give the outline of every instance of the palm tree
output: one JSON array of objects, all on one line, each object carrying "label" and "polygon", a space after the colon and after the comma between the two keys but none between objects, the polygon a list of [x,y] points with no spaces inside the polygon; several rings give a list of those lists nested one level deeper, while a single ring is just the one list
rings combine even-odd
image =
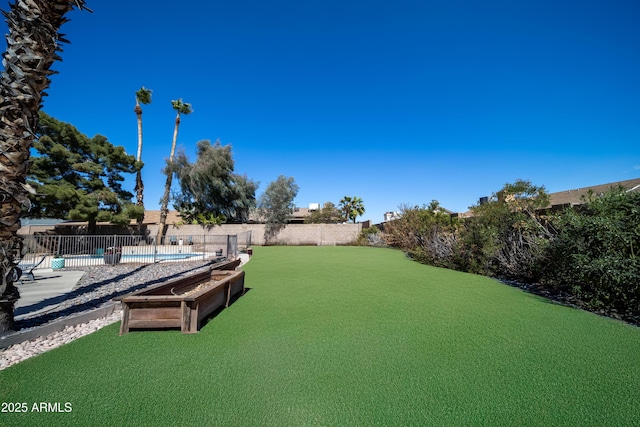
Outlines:
[{"label": "palm tree", "polygon": [[364,214],[365,210],[362,199],[358,197],[354,196],[354,197],[345,196],[340,201],[340,209],[344,215],[345,221],[352,220],[355,224],[357,216]]},{"label": "palm tree", "polygon": [[174,131],[171,150],[166,171],[167,177],[164,194],[161,202],[160,217],[160,222],[157,234],[157,242],[160,243],[164,233],[164,229],[168,212],[168,204],[172,182],[173,174],[172,166],[178,134],[178,131],[181,120],[181,114],[187,115],[192,112],[191,104],[183,103],[182,99],[177,100],[171,100],[172,108],[176,111],[176,115]]},{"label": "palm tree", "polygon": [[[138,146],[136,159],[137,163],[136,167],[137,169],[135,190],[137,195],[137,202],[136,204],[144,209],[143,194],[144,187],[141,174],[141,170],[142,166],[141,162],[142,142],[142,109],[140,105],[141,103],[146,105],[151,103],[151,99],[152,91],[142,86],[136,93],[136,104],[134,111],[137,116],[138,138]],[[138,218],[138,224],[141,225],[144,218],[144,210],[143,215]]]},{"label": "palm tree", "polygon": [[2,125],[0,129],[0,333],[14,328],[13,310],[19,293],[14,284],[19,275],[15,266],[17,258],[21,256],[22,239],[16,234],[21,225],[20,216],[23,207],[30,207],[28,195],[32,190],[26,183],[29,166],[29,157],[38,123],[38,112],[41,108],[44,91],[50,86],[51,65],[59,59],[60,43],[67,42],[58,31],[62,25],[69,20],[64,16],[75,7],[88,10],[83,0],[31,0],[12,3],[9,12],[2,11],[8,25],[7,49],[3,56],[5,69],[0,76],[0,89],[1,93],[0,118]]}]

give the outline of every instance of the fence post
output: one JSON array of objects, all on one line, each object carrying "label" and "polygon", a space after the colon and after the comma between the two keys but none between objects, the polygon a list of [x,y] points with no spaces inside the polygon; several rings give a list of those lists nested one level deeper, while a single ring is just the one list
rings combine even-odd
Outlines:
[{"label": "fence post", "polygon": [[157,236],[156,234],[156,237],[153,237],[153,257],[154,265],[157,261],[158,243]]}]

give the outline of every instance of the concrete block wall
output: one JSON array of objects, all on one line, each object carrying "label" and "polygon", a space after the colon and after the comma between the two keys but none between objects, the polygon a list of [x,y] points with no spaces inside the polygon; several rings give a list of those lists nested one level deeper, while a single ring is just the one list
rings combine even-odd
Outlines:
[{"label": "concrete block wall", "polygon": [[[356,240],[363,228],[363,223],[349,223],[345,224],[289,224],[279,233],[275,239],[277,243],[289,245],[307,245],[328,246],[349,244]],[[239,235],[251,230],[251,244],[259,246],[264,244],[264,224],[223,224],[215,227],[209,227],[197,225],[168,226],[166,236],[229,235],[238,235],[240,247],[244,244]],[[124,232],[117,227],[102,226],[99,234],[109,235],[114,234],[137,234],[137,230],[133,227]],[[20,234],[28,235],[38,231],[40,232],[52,230],[52,226],[31,226],[20,229]],[[157,235],[158,225],[150,225],[146,227],[146,235],[153,238]],[[58,234],[79,234],[78,230],[56,227],[54,231]]]},{"label": "concrete block wall", "polygon": [[[293,245],[310,245],[327,246],[348,244],[356,240],[362,229],[362,224],[358,223],[354,224],[289,224],[278,234],[275,240],[280,244]],[[251,237],[252,245],[263,245],[265,224],[223,224],[222,225],[210,228],[197,225],[169,226],[166,235],[180,235],[184,236],[209,234],[214,235],[239,235],[251,230]],[[157,232],[156,226],[150,226],[151,236],[155,236]]]},{"label": "concrete block wall", "polygon": [[[308,245],[329,246],[349,244],[356,240],[362,229],[361,224],[290,224],[276,236],[276,241],[291,245]],[[264,229],[260,237],[260,241],[263,241]]]}]

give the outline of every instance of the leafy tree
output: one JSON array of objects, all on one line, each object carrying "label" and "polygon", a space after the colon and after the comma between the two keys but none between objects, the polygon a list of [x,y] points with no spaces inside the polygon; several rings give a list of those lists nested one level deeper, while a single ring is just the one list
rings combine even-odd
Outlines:
[{"label": "leafy tree", "polygon": [[266,221],[265,233],[264,236],[265,244],[269,244],[275,237],[287,224],[293,212],[294,205],[293,202],[298,192],[299,188],[295,183],[293,177],[287,177],[280,175],[277,180],[269,184],[269,185],[260,199],[258,206]]},{"label": "leafy tree", "polygon": [[549,203],[549,197],[544,186],[539,186],[533,185],[530,181],[518,179],[513,183],[506,183],[504,187],[493,197],[503,202],[507,203],[511,211],[520,212],[524,212],[532,216],[536,210],[546,207]]},{"label": "leafy tree", "polygon": [[488,202],[470,207],[473,217],[464,219],[464,227],[460,237],[461,241],[458,250],[459,270],[491,276],[495,276],[499,270],[496,264],[496,253],[500,250],[499,237],[502,230],[512,228],[504,223],[505,219],[509,218],[511,214],[506,204],[498,201],[497,197],[493,197]]},{"label": "leafy tree", "polygon": [[340,212],[332,202],[325,202],[323,208],[319,210],[310,213],[305,219],[305,223],[338,223],[342,221],[342,216],[341,218]]},{"label": "leafy tree", "polygon": [[249,217],[250,210],[256,207],[255,193],[259,185],[245,176],[234,173],[234,164],[230,145],[222,146],[218,140],[214,145],[205,140],[197,143],[197,158],[195,163],[190,163],[184,151],[179,152],[174,161],[174,171],[180,182],[181,193],[174,195],[174,207],[179,211],[186,222],[212,224],[224,222],[246,222]]},{"label": "leafy tree", "polygon": [[[142,120],[142,109],[140,104],[151,104],[151,99],[152,91],[143,86],[135,93],[136,100],[136,104],[134,108],[137,118],[137,126],[138,144],[136,160],[136,184],[135,189],[137,198],[136,205],[144,210],[143,196],[144,187],[142,179],[141,170],[143,166],[141,160],[142,147],[143,143]],[[138,218],[138,224],[142,224],[142,220],[144,219],[144,212],[143,210],[143,215]]]},{"label": "leafy tree", "polygon": [[37,195],[32,197],[32,208],[29,214],[34,217],[65,218],[89,222],[89,233],[95,233],[96,222],[110,222],[118,224],[128,224],[131,218],[139,212],[134,209],[130,201],[133,195],[122,188],[123,173],[135,173],[135,158],[127,154],[122,146],[113,146],[104,136],[99,135],[89,138],[77,130],[73,125],[59,121],[40,111],[38,138],[34,146],[36,152],[27,182],[36,189]]},{"label": "leafy tree", "polygon": [[548,196],[543,186],[535,186],[530,181],[518,180],[513,183],[508,183],[486,203],[471,207],[473,217],[465,220],[465,226],[458,258],[466,271],[528,282],[536,281],[540,276],[546,249],[552,234],[548,229],[545,222],[535,211],[548,205]]},{"label": "leafy tree", "polygon": [[30,0],[11,3],[9,12],[3,12],[8,25],[7,48],[3,56],[4,71],[0,74],[0,88],[1,94],[0,113],[2,124],[0,128],[0,332],[13,329],[14,319],[13,314],[15,302],[20,296],[14,283],[18,276],[15,266],[21,251],[22,239],[16,234],[20,227],[20,217],[23,206],[28,207],[30,203],[28,195],[30,190],[26,184],[30,153],[39,119],[37,112],[42,108],[42,99],[50,83],[51,68],[54,62],[60,59],[61,43],[67,42],[59,32],[60,26],[68,20],[64,16],[75,7],[81,10],[86,8],[84,0]]},{"label": "leafy tree", "polygon": [[182,99],[177,100],[171,100],[172,107],[176,112],[175,124],[170,155],[168,162],[168,167],[164,169],[167,176],[165,186],[165,190],[161,200],[160,217],[160,222],[157,235],[157,242],[161,242],[162,237],[164,234],[164,230],[168,213],[168,207],[174,170],[172,166],[177,141],[179,126],[181,122],[181,115],[186,115],[192,112],[191,104],[187,103],[183,103]]},{"label": "leafy tree", "polygon": [[355,197],[344,196],[340,201],[339,208],[343,214],[344,219],[345,221],[352,220],[354,224],[357,217],[364,214],[365,210],[363,202],[361,198],[354,196]]}]

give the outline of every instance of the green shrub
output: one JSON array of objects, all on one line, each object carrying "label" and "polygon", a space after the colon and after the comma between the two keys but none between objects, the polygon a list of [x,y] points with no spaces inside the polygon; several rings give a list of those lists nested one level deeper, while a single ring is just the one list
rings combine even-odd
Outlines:
[{"label": "green shrub", "polygon": [[549,240],[552,236],[546,226],[543,218],[536,214],[536,210],[549,202],[544,187],[533,186],[529,181],[519,180],[512,184],[506,184],[501,191],[495,194],[489,202],[472,207],[473,217],[466,219],[461,230],[461,240],[456,257],[456,264],[460,270],[526,282],[537,281],[541,275],[542,266]]},{"label": "green shrub", "polygon": [[455,268],[454,256],[458,242],[457,228],[458,224],[457,218],[453,218],[440,207],[438,201],[432,201],[429,206],[402,207],[400,218],[385,224],[385,235],[389,245],[404,250],[407,254],[418,262],[448,268]]},{"label": "green shrub", "polygon": [[366,246],[383,247],[387,245],[382,236],[382,233],[380,229],[374,225],[370,227],[363,229],[358,237],[355,244],[359,246]]},{"label": "green shrub", "polygon": [[578,209],[568,209],[556,218],[556,227],[559,231],[549,250],[549,267],[543,279],[546,286],[570,293],[581,299],[590,309],[619,314],[626,318],[640,318],[640,193],[628,192],[619,187],[599,197],[591,197]]}]

